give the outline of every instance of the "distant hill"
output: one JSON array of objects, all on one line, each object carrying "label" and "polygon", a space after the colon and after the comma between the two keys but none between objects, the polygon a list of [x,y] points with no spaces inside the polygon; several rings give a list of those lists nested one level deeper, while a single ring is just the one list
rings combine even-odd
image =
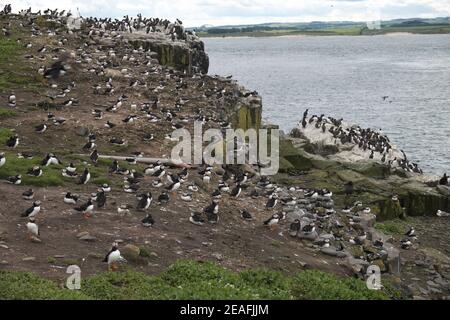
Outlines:
[{"label": "distant hill", "polygon": [[242,35],[249,36],[271,36],[297,34],[328,35],[349,35],[376,34],[394,32],[429,33],[450,33],[450,17],[439,17],[431,19],[416,18],[387,20],[379,22],[381,29],[371,30],[367,29],[367,22],[359,21],[315,21],[309,22],[287,23],[275,22],[250,25],[232,25],[216,26],[206,25],[195,28],[188,28],[194,30],[201,36],[238,36]]}]

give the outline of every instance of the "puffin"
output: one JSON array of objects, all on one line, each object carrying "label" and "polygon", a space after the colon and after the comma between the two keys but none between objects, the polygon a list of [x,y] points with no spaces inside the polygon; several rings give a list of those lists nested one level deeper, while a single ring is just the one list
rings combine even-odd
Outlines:
[{"label": "puffin", "polygon": [[202,217],[200,213],[196,212],[192,212],[190,217],[189,220],[191,223],[195,225],[200,226],[204,225],[205,221]]},{"label": "puffin", "polygon": [[176,177],[172,177],[172,182],[173,180],[172,184],[165,188],[170,192],[174,192],[180,188],[181,184],[180,180]]},{"label": "puffin", "polygon": [[37,125],[35,128],[35,130],[37,133],[41,133],[41,134],[45,132],[47,129],[48,128],[46,124],[39,124],[41,125]]},{"label": "puffin", "polygon": [[96,166],[98,161],[99,157],[97,149],[94,149],[92,153],[90,154],[90,158],[93,164]]},{"label": "puffin", "polygon": [[267,226],[272,229],[277,225],[280,219],[279,215],[277,214],[275,214],[270,217],[270,218],[263,222],[264,225]]},{"label": "puffin", "polygon": [[15,176],[11,176],[6,178],[6,181],[11,184],[18,185],[20,185],[22,182],[22,175],[17,175]]},{"label": "puffin", "polygon": [[39,177],[42,176],[43,172],[43,170],[38,166],[33,166],[32,168],[27,171],[27,175],[35,177]]},{"label": "puffin", "polygon": [[91,175],[88,169],[89,168],[85,168],[85,169],[82,175],[79,180],[78,184],[87,184],[89,181],[91,177]]},{"label": "puffin", "polygon": [[161,204],[166,204],[168,203],[170,199],[168,193],[166,192],[162,192],[160,196],[158,198],[158,202]]},{"label": "puffin", "polygon": [[103,261],[104,262],[108,264],[108,271],[113,271],[117,269],[117,264],[121,262],[128,262],[121,255],[121,254],[118,248],[118,243],[114,242],[111,249],[105,257]]},{"label": "puffin", "polygon": [[19,144],[19,139],[18,135],[15,135],[6,140],[6,146],[10,148],[16,148]]},{"label": "puffin", "polygon": [[408,228],[410,229],[405,233],[405,236],[410,237],[416,236],[415,235],[415,229],[412,227]]},{"label": "puffin", "polygon": [[290,235],[294,237],[297,236],[297,235],[301,228],[301,223],[299,219],[297,219],[293,222],[291,223],[289,231]]},{"label": "puffin", "polygon": [[4,166],[6,162],[6,158],[4,153],[0,153],[0,167]]},{"label": "puffin", "polygon": [[155,222],[151,214],[149,213],[147,213],[146,217],[141,221],[142,225],[147,228],[151,227],[153,226]]},{"label": "puffin", "polygon": [[32,189],[28,189],[28,190],[22,193],[22,198],[25,200],[33,200],[34,196],[34,193]]},{"label": "puffin", "polygon": [[69,204],[73,204],[74,206],[77,202],[79,198],[79,196],[71,194],[70,192],[67,192],[64,198],[64,203]]},{"label": "puffin", "polygon": [[278,198],[277,194],[273,193],[275,194],[271,194],[266,204],[266,209],[271,209],[275,208],[275,207],[277,204]]},{"label": "puffin", "polygon": [[102,188],[103,192],[108,193],[110,193],[112,189],[111,188],[107,183],[104,183],[101,187],[101,190]]},{"label": "puffin", "polygon": [[212,203],[203,210],[205,214],[206,213],[218,214],[219,208],[218,201],[217,199],[213,199]]},{"label": "puffin", "polygon": [[82,213],[85,218],[89,218],[94,208],[94,206],[91,199],[89,199],[86,203],[78,207],[74,208],[75,211]]},{"label": "puffin", "polygon": [[138,203],[137,208],[138,210],[143,211],[147,210],[150,206],[153,199],[151,194],[149,191],[148,193],[141,195],[141,197]]},{"label": "puffin", "polygon": [[252,221],[253,219],[252,215],[250,214],[248,210],[244,209],[245,210],[241,210],[241,215],[242,219],[246,220],[247,221]]},{"label": "puffin", "polygon": [[106,196],[106,195],[102,188],[98,189],[98,192],[96,196],[97,207],[99,208],[103,208],[106,204],[107,199]]},{"label": "puffin", "polygon": [[193,198],[191,193],[183,193],[181,196],[181,200],[185,201],[186,202],[190,202],[194,199]]},{"label": "puffin", "polygon": [[29,217],[29,220],[27,224],[26,225],[29,235],[30,239],[32,239],[32,237],[36,237],[36,238],[40,235],[39,230],[39,228],[35,221],[35,217]]},{"label": "puffin", "polygon": [[233,198],[238,198],[241,193],[242,189],[241,185],[238,183],[235,188],[231,191],[230,196],[235,197]]},{"label": "puffin", "polygon": [[33,202],[32,206],[25,211],[21,216],[23,217],[27,217],[31,218],[36,216],[40,211],[41,209],[41,203],[40,201],[36,201],[34,202]]},{"label": "puffin", "polygon": [[71,162],[65,169],[67,170],[65,171],[72,173],[76,172],[77,169],[73,163]]}]

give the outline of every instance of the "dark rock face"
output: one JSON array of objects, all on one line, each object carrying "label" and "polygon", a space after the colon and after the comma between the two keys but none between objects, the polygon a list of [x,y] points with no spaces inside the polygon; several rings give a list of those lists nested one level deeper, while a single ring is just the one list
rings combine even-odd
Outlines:
[{"label": "dark rock face", "polygon": [[209,58],[204,49],[204,43],[199,40],[192,40],[189,42],[174,42],[162,40],[149,39],[141,38],[131,39],[129,42],[136,48],[142,47],[146,50],[150,50],[156,53],[158,57],[156,57],[161,65],[174,68],[181,71],[186,71],[189,75],[198,72],[205,74],[207,74],[209,67]]}]

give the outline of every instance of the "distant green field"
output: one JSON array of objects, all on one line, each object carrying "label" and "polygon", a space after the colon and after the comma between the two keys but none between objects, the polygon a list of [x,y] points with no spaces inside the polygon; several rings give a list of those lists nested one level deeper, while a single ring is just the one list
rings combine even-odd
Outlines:
[{"label": "distant green field", "polygon": [[346,28],[318,29],[287,30],[283,29],[260,31],[246,32],[214,33],[202,32],[196,33],[201,37],[262,37],[285,36],[301,35],[318,36],[338,36],[347,35],[351,36],[364,35],[375,35],[401,32],[405,33],[422,34],[446,34],[450,33],[450,25],[437,25],[435,26],[420,26],[398,27],[384,27],[378,30],[371,30],[367,28],[356,27]]}]

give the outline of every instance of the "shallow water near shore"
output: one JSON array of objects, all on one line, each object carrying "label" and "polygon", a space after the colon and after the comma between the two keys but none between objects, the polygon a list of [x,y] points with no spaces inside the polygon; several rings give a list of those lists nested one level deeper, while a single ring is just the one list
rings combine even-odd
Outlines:
[{"label": "shallow water near shore", "polygon": [[450,169],[450,35],[398,35],[392,36],[356,36],[243,38],[205,39],[206,50],[210,57],[210,74],[231,75],[250,90],[256,90],[263,96],[264,120],[277,124],[287,132],[297,124],[306,108],[310,108],[310,114],[323,114],[375,129],[381,128],[399,148],[403,149],[412,160],[420,165],[427,174],[440,175]]}]

